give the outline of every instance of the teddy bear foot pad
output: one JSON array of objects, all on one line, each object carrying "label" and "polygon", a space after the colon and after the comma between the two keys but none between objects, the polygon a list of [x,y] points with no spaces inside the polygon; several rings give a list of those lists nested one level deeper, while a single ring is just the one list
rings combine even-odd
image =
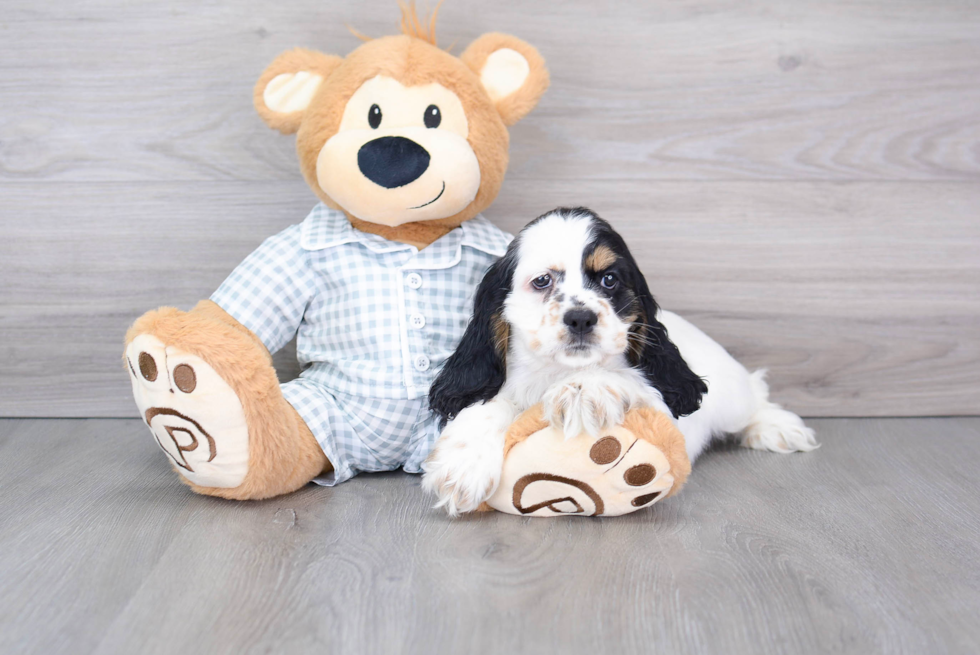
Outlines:
[{"label": "teddy bear foot pad", "polygon": [[547,426],[513,447],[505,460],[503,474],[497,490],[487,503],[492,508],[502,512],[524,516],[551,517],[562,515],[591,516],[617,516],[650,506],[667,495],[674,484],[668,459],[661,450],[648,441],[636,437],[630,430],[620,427],[608,429],[599,440],[584,434],[566,441],[560,430]]},{"label": "teddy bear foot pad", "polygon": [[167,346],[151,333],[136,336],[127,349],[126,358],[137,405],[144,421],[149,427],[157,443],[172,461],[176,470],[191,483],[204,487],[236,487],[242,483],[248,471],[249,455],[248,427],[240,400],[230,386],[201,358]]}]

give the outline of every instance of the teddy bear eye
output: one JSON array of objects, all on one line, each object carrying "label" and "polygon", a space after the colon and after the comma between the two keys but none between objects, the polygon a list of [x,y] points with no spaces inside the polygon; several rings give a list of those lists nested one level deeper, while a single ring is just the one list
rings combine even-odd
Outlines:
[{"label": "teddy bear eye", "polygon": [[438,107],[434,104],[427,107],[424,113],[424,123],[427,128],[437,128],[441,122],[441,113]]},{"label": "teddy bear eye", "polygon": [[377,104],[373,104],[369,109],[368,114],[368,121],[371,128],[376,129],[380,126],[382,118],[382,113],[380,108]]}]

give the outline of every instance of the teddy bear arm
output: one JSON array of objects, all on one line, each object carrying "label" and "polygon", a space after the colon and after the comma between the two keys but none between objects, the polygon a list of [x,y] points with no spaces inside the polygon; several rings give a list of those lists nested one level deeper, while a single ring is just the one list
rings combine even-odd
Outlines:
[{"label": "teddy bear arm", "polygon": [[640,408],[629,411],[624,420],[623,427],[631,432],[636,437],[644,440],[661,450],[670,462],[670,472],[674,479],[674,483],[667,496],[671,496],[679,492],[686,482],[691,470],[691,465],[687,452],[685,438],[672,420],[664,413],[651,408]]},{"label": "teddy bear arm", "polygon": [[543,419],[543,407],[540,403],[530,408],[521,414],[509,427],[505,438],[504,457],[506,458],[514,446],[525,440],[533,434],[549,426],[549,423]]},{"label": "teddy bear arm", "polygon": [[487,503],[488,507],[512,514],[539,516],[577,515],[582,516],[613,516],[629,513],[648,506],[676,492],[685,482],[690,470],[683,436],[669,417],[653,409],[633,410],[627,414],[623,424],[606,428],[598,438],[584,433],[572,438],[566,438],[564,432],[546,423],[538,406],[522,414],[511,426],[507,434],[505,456],[500,485]]}]

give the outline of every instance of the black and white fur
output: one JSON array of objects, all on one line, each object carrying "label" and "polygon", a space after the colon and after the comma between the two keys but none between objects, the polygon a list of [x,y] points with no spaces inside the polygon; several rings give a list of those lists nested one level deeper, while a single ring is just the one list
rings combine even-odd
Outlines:
[{"label": "black and white fur", "polygon": [[740,434],[744,446],[781,452],[808,451],[818,447],[812,432],[797,416],[770,402],[763,370],[751,374],[712,339],[676,314],[660,310],[622,237],[607,223],[588,209],[557,209],[536,219],[523,229],[503,257],[491,267],[476,293],[474,315],[458,347],[433,384],[429,398],[431,408],[449,421],[425,467],[423,487],[440,498],[438,503],[452,515],[474,510],[494,492],[502,469],[504,437],[508,426],[523,410],[543,402],[546,419],[572,437],[584,431],[597,437],[605,426],[620,424],[629,408],[651,406],[677,418],[692,462],[717,435]]}]

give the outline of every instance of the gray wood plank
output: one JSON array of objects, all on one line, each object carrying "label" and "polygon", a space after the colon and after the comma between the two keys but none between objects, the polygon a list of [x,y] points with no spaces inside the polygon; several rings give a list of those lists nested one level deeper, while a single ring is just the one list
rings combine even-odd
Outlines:
[{"label": "gray wood plank", "polygon": [[[555,79],[538,112],[515,129],[513,174],[529,179],[827,179],[976,180],[980,174],[980,5],[953,0],[914,2],[829,0],[783,3],[700,0],[682,3],[606,3],[600,8],[587,0],[560,3],[455,1],[440,13],[442,44],[457,42],[456,53],[483,31],[513,32],[541,48]],[[165,3],[88,0],[69,3],[6,2],[0,25],[0,94],[5,99],[0,122],[0,178],[10,180],[293,179],[295,167],[291,141],[265,129],[251,108],[251,88],[260,71],[281,51],[301,44],[345,55],[359,43],[344,27],[348,23],[371,35],[392,34],[398,17],[395,3],[256,2],[209,3],[181,0]]]},{"label": "gray wood plank", "polygon": [[[697,0],[681,4],[565,2],[561,4],[455,0],[440,12],[442,44],[458,40],[456,52],[485,29],[511,31],[538,45],[550,63],[554,83],[538,110],[514,128],[511,171],[491,217],[510,230],[557,204],[589,203],[620,226],[637,249],[664,305],[685,313],[753,367],[770,367],[776,398],[811,415],[971,414],[980,412],[978,230],[980,149],[980,7],[972,3],[869,0],[779,3]],[[126,325],[142,311],[165,303],[187,307],[210,291],[263,238],[304,217],[313,197],[299,179],[292,140],[265,129],[250,107],[254,77],[280,50],[303,44],[345,54],[357,44],[346,23],[376,36],[393,31],[396,7],[315,2],[158,3],[105,0],[40,4],[16,0],[0,16],[0,416],[131,416],[133,410],[117,366],[119,341]],[[288,352],[276,358],[284,380],[297,374]]]},{"label": "gray wood plank", "polygon": [[[980,238],[980,186],[964,183],[930,183],[928,198],[917,187],[899,183],[763,182],[677,182],[593,181],[570,188],[563,182],[534,182],[511,178],[488,216],[513,232],[531,218],[560,204],[588,204],[623,230],[662,305],[689,317],[751,367],[769,367],[775,398],[807,416],[970,414],[980,412]],[[0,185],[0,192],[18,210],[0,223],[0,328],[5,340],[0,352],[0,416],[135,416],[128,379],[120,362],[120,344],[126,328],[143,311],[165,304],[187,308],[210,294],[234,266],[266,237],[303,218],[315,200],[302,182],[228,183],[65,183],[52,190],[43,183]],[[297,369],[288,351],[278,357],[282,379],[294,377]]]},{"label": "gray wood plank", "polygon": [[621,518],[538,520],[491,514],[451,521],[429,508],[415,477],[397,473],[361,476],[334,489],[311,487],[265,503],[236,503],[194,496],[179,484],[143,426],[136,420],[0,420],[0,651],[26,653],[446,652],[805,653],[970,653],[980,648],[980,570],[980,489],[974,469],[980,453],[980,418],[964,419],[814,419],[824,448],[808,455],[784,456],[721,446],[700,459],[685,491],[651,509]]}]

